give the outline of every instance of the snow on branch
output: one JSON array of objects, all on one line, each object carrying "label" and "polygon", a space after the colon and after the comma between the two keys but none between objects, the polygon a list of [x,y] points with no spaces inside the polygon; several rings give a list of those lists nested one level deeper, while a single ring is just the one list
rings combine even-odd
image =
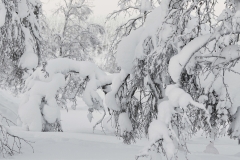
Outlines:
[{"label": "snow on branch", "polygon": [[216,39],[220,36],[231,34],[239,34],[240,32],[240,30],[238,30],[234,32],[228,31],[221,31],[217,30],[217,31],[211,34],[208,34],[197,37],[191,41],[185,46],[183,48],[179,53],[171,58],[169,63],[168,70],[171,77],[174,82],[177,83],[180,79],[181,74],[183,70],[186,66],[193,56],[195,54],[201,49],[212,41]]},{"label": "snow on branch", "polygon": [[[59,58],[50,60],[41,67],[37,68],[35,72],[26,80],[25,85],[25,98],[19,108],[19,115],[23,123],[23,127],[27,130],[35,131],[50,130],[46,128],[46,124],[52,124],[56,123],[61,131],[60,118],[60,111],[58,103],[56,98],[58,91],[62,90],[66,85],[66,80],[64,75],[68,75],[69,71],[79,75],[83,79],[87,80],[86,86],[79,87],[84,90],[82,96],[83,100],[89,107],[97,110],[104,109],[103,102],[101,98],[96,91],[100,88],[106,93],[110,91],[110,87],[109,86],[112,82],[112,76],[108,76],[94,64],[90,62],[86,61],[77,61],[65,58]],[[64,99],[66,98],[63,94],[62,97]],[[79,93],[75,93],[74,92],[75,96]],[[79,92],[79,89],[76,91]],[[42,122],[42,118],[44,119]]]}]

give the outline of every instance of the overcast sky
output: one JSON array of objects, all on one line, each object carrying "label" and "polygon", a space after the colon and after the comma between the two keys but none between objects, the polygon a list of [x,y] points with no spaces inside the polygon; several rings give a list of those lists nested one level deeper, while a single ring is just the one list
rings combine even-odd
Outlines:
[{"label": "overcast sky", "polygon": [[[93,0],[93,7],[92,9],[95,15],[101,16],[105,16],[118,8],[117,7],[118,0]],[[53,12],[56,7],[56,5],[61,1],[59,0],[41,0],[43,5],[43,10],[45,14],[49,15]]]}]

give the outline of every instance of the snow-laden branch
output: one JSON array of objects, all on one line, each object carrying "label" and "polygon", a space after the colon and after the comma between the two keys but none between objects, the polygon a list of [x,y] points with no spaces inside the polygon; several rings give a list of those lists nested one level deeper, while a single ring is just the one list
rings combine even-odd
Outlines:
[{"label": "snow-laden branch", "polygon": [[[83,79],[88,78],[89,80],[86,85],[83,92],[83,99],[86,104],[91,108],[99,110],[100,109],[104,109],[103,103],[101,98],[96,91],[100,88],[106,93],[110,91],[110,87],[108,87],[112,82],[112,76],[107,76],[107,74],[101,70],[94,64],[90,62],[84,61],[77,61],[65,58],[59,58],[48,61],[42,68],[38,68],[25,82],[25,99],[19,108],[19,115],[23,124],[27,130],[35,131],[39,131],[43,130],[42,125],[43,122],[41,116],[48,123],[52,124],[56,122],[60,122],[60,111],[56,99],[57,92],[66,85],[66,82],[64,74],[68,74],[70,72],[78,73]],[[44,97],[44,103],[42,102]]]},{"label": "snow-laden branch", "polygon": [[115,76],[112,83],[113,84],[112,87],[111,85],[112,89],[108,94],[107,92],[106,99],[106,103],[107,107],[115,111],[120,111],[121,109],[120,105],[118,103],[117,105],[116,99],[115,97],[119,89],[119,88],[122,84],[126,78],[129,74],[125,73],[123,69],[120,73]]},{"label": "snow-laden branch", "polygon": [[212,41],[216,39],[220,36],[232,34],[239,34],[240,32],[240,30],[234,31],[236,32],[226,31],[221,31],[217,30],[217,31],[211,34],[208,34],[200,36],[196,38],[191,41],[185,46],[183,48],[179,53],[171,58],[169,63],[168,70],[170,75],[172,79],[175,83],[178,83],[183,70],[194,55],[195,54],[205,46]]},{"label": "snow-laden branch", "polygon": [[180,78],[181,72],[182,74],[182,70],[186,65],[189,60],[190,60],[194,53],[195,53],[199,50],[205,45],[209,42],[209,38],[211,37],[211,34],[207,34],[196,38],[186,45],[181,51],[181,52],[171,58],[169,63],[168,70],[171,77],[174,82],[178,82]]}]

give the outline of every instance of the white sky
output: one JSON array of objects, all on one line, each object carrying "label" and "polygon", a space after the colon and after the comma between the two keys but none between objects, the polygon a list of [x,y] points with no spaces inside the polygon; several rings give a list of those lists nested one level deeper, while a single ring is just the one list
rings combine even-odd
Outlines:
[{"label": "white sky", "polygon": [[[104,16],[103,17],[115,10],[117,9],[117,6],[118,0],[93,0],[93,5],[92,9],[94,13],[94,15],[100,16]],[[43,10],[47,15],[51,15],[54,10],[55,9],[57,4],[63,0],[39,0],[42,2],[43,6]]]}]

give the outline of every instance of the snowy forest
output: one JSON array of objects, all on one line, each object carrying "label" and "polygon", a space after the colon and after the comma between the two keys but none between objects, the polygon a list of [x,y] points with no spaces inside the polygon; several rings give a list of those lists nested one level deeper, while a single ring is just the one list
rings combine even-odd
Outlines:
[{"label": "snowy forest", "polygon": [[117,160],[240,160],[240,23],[240,0],[0,0],[0,157],[4,159],[20,159],[24,160],[43,159]]}]

